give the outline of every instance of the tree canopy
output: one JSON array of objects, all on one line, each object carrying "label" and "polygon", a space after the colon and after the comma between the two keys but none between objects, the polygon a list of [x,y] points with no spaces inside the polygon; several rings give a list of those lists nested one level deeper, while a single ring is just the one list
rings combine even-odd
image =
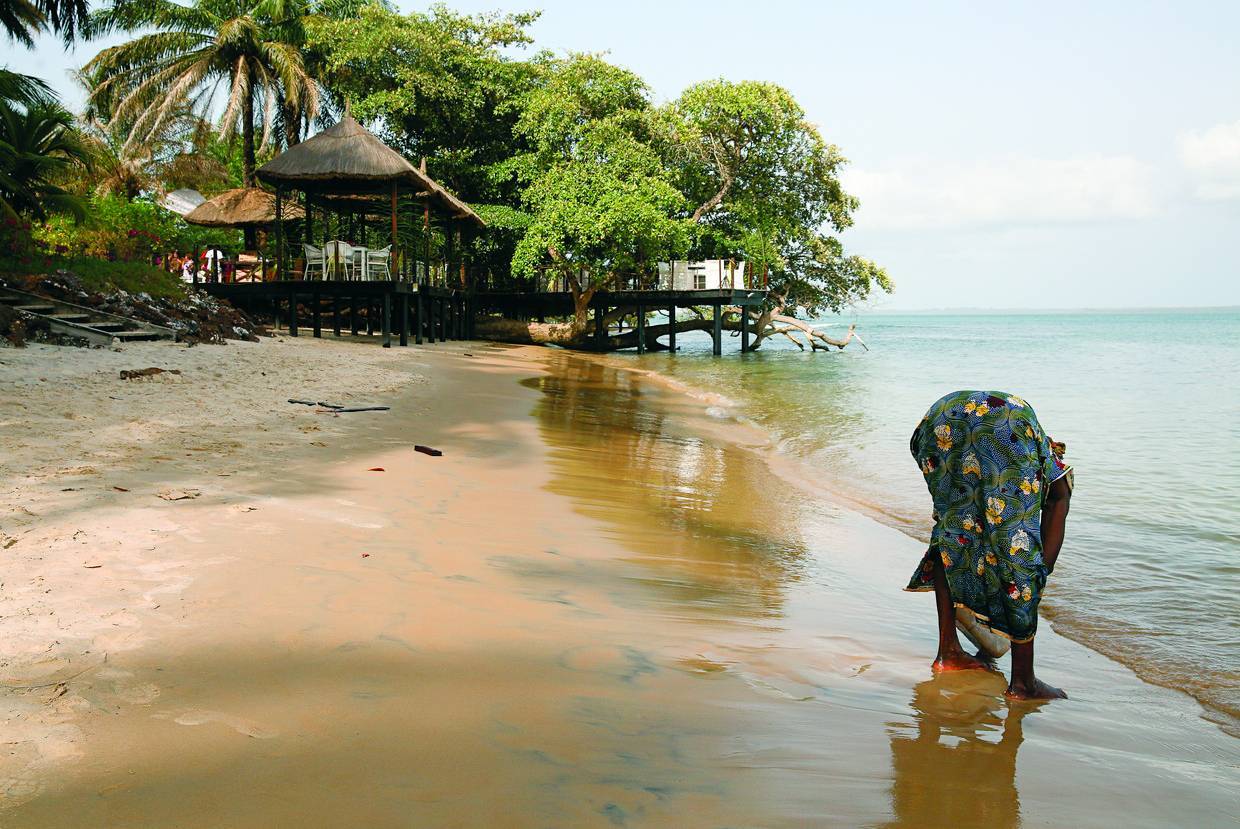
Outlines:
[{"label": "tree canopy", "polygon": [[[533,52],[531,30],[538,12],[464,14],[437,3],[424,12],[400,13],[386,0],[110,0],[87,18],[85,0],[0,0],[0,25],[19,43],[45,27],[72,38],[79,29],[91,37],[121,31],[133,39],[102,51],[82,70],[91,94],[76,141],[91,151],[94,190],[134,197],[180,182],[212,186],[232,177],[253,185],[258,152],[295,144],[323,112],[325,124],[347,108],[415,163],[427,157],[430,173],[486,216],[491,232],[467,243],[492,266],[522,280],[561,279],[575,294],[579,326],[593,291],[633,279],[649,282],[660,262],[675,258],[743,258],[770,290],[767,315],[840,309],[893,286],[881,266],[845,250],[840,235],[851,226],[858,202],[840,183],[844,154],[826,138],[789,91],[770,82],[715,79],[693,84],[674,99],[657,105],[642,77],[598,54]],[[0,76],[0,95],[15,116],[47,103],[47,87],[12,74]],[[203,122],[209,116],[219,124],[218,135]]]}]

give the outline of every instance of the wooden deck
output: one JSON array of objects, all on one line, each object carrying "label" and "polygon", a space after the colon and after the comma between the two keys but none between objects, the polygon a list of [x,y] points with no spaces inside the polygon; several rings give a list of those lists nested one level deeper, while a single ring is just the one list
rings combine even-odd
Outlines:
[{"label": "wooden deck", "polygon": [[[322,337],[325,315],[329,317],[330,330],[337,336],[342,332],[380,334],[384,347],[391,347],[394,336],[402,347],[412,338],[416,344],[473,337],[473,325],[476,315],[499,314],[509,318],[544,321],[549,317],[562,317],[574,314],[574,300],[569,292],[466,292],[404,281],[295,281],[203,284],[205,291],[245,310],[273,314],[278,328],[283,322],[291,336],[298,336],[302,327],[311,327],[314,337]],[[706,307],[713,309],[713,349],[716,356],[722,353],[721,311],[724,306],[756,307],[767,298],[764,290],[711,289],[699,290],[598,291],[588,305],[594,312],[594,335],[601,340],[606,335],[604,317],[615,308],[636,308],[639,333],[637,351],[646,350],[641,334],[645,312],[664,311],[673,316],[677,308]],[[742,316],[741,351],[748,350],[749,334]],[[675,331],[669,333],[668,346],[675,352]]]},{"label": "wooden deck", "polygon": [[309,327],[315,337],[322,337],[325,314],[332,332],[338,337],[345,330],[352,334],[380,334],[385,348],[391,346],[394,335],[400,346],[408,346],[411,335],[416,344],[471,338],[473,316],[466,293],[404,281],[290,281],[215,283],[200,286],[207,292],[242,309],[273,314],[278,328],[283,322],[291,336],[299,336],[302,327]]},{"label": "wooden deck", "polygon": [[[645,343],[641,332],[645,324],[645,311],[665,311],[672,319],[677,308],[711,307],[715,323],[712,330],[713,352],[718,357],[722,352],[721,312],[724,306],[756,307],[762,305],[767,295],[766,290],[730,289],[698,290],[598,291],[591,299],[589,306],[594,312],[594,335],[600,342],[606,335],[604,318],[609,311],[616,308],[636,308],[638,333],[636,351],[645,352]],[[471,297],[476,313],[499,313],[511,318],[544,321],[548,317],[573,315],[575,309],[572,295],[567,292],[480,292]],[[746,317],[742,316],[741,351],[749,351],[749,334]],[[676,332],[668,333],[668,347],[673,353],[676,349]]]}]

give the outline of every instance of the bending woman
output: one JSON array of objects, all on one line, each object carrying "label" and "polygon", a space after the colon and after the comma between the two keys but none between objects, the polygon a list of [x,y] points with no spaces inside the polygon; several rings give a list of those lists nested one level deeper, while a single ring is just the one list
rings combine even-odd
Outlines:
[{"label": "bending woman", "polygon": [[965,608],[986,628],[1012,641],[1012,671],[1007,696],[1026,699],[1066,698],[1065,693],[1036,679],[1032,665],[1040,597],[1061,549],[1072,488],[1072,472],[1062,461],[1063,444],[1053,443],[1042,428],[1032,407],[1019,397],[1000,392],[958,391],[945,396],[931,406],[912,435],[910,449],[924,476],[933,501],[935,521],[929,548],[906,590],[936,592],[940,646],[933,667],[936,671],[989,668],[983,655],[970,656],[961,648],[956,629],[956,608]]}]

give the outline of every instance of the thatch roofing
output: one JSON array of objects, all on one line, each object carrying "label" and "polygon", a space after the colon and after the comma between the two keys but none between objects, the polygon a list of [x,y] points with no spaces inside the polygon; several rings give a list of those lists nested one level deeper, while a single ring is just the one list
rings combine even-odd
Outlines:
[{"label": "thatch roofing", "polygon": [[[257,188],[241,188],[224,192],[202,203],[184,217],[188,223],[213,227],[239,227],[269,225],[275,222],[275,195]],[[300,206],[285,199],[281,209],[283,222],[304,218],[304,211]]]},{"label": "thatch roofing", "polygon": [[259,168],[256,175],[263,181],[311,192],[340,195],[383,192],[393,181],[410,185],[436,201],[453,216],[470,220],[482,227],[486,223],[465,203],[444,188],[375,136],[347,113],[337,124],[291,147]]},{"label": "thatch roofing", "polygon": [[291,147],[259,168],[257,175],[265,181],[295,184],[310,182],[414,180],[417,170],[401,155],[387,146],[347,113],[337,124]]}]

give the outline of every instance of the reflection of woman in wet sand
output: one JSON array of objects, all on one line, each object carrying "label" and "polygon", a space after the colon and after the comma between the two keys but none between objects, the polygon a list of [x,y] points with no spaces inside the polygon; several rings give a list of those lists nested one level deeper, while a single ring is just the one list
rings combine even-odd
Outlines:
[{"label": "reflection of woman in wet sand", "polygon": [[[962,675],[941,675],[916,686],[911,704],[916,716],[917,732],[912,736],[903,728],[891,733],[892,769],[892,808],[896,818],[892,825],[1003,829],[1020,825],[1018,792],[1015,783],[1016,755],[1023,738],[1021,720],[1030,710],[1029,706],[1012,707],[1001,722],[997,714],[1002,703],[996,689],[990,690],[961,682]],[[957,781],[965,787],[956,793],[944,789],[944,781]],[[997,742],[993,735],[1002,728]]]},{"label": "reflection of woman in wet sand", "polygon": [[1067,696],[1062,691],[1035,679],[1033,661],[1038,603],[1062,545],[1071,492],[1071,473],[1062,461],[1062,444],[1053,444],[1040,425],[1032,408],[1021,398],[999,392],[961,391],[948,394],[931,406],[913,434],[910,445],[933,499],[935,524],[929,549],[906,589],[935,591],[939,625],[939,648],[934,664],[935,671],[989,668],[987,660],[964,653],[956,633],[955,608],[967,608],[983,626],[1012,641],[1012,673],[1007,695],[1032,700]]}]

